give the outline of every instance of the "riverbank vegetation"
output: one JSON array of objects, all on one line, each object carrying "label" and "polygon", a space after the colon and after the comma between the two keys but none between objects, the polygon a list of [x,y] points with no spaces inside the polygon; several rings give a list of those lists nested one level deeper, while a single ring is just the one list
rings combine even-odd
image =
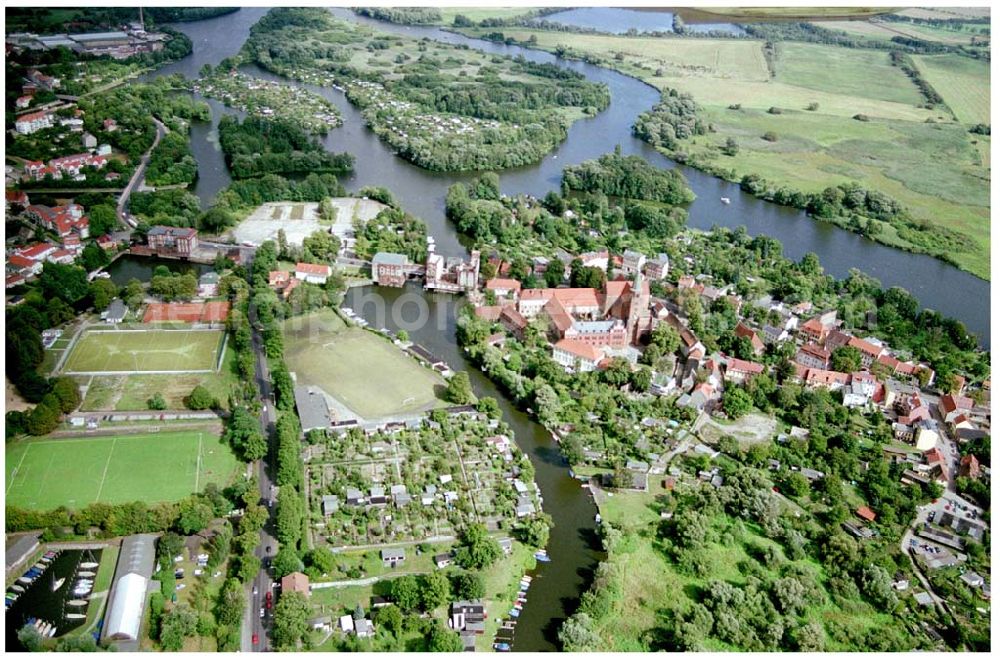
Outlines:
[{"label": "riverbank vegetation", "polygon": [[342,123],[339,111],[333,103],[314,93],[297,86],[256,78],[240,72],[223,70],[221,67],[215,70],[203,69],[203,75],[194,85],[194,90],[202,95],[222,101],[226,105],[237,109],[255,118],[271,118],[288,122],[309,133],[323,135]]},{"label": "riverbank vegetation", "polygon": [[[890,220],[856,214],[826,218],[888,245],[934,255],[986,279],[989,275],[989,136],[969,133],[970,122],[982,123],[989,87],[986,64],[957,53],[909,55],[923,85],[896,65],[889,51],[800,42],[745,39],[661,38],[621,35],[573,34],[517,27],[504,29],[503,39],[615,69],[649,83],[663,92],[663,102],[637,122],[636,132],[670,157],[736,183],[748,178],[764,184],[747,186],[754,193],[780,203],[794,203],[832,187],[862,181],[865,188],[892,199],[904,212]],[[494,38],[485,28],[460,30],[471,36]],[[943,101],[928,108],[927,89],[932,89]]]},{"label": "riverbank vegetation", "polygon": [[250,117],[242,121],[228,114],[220,120],[218,128],[220,145],[225,155],[227,164],[235,179],[246,179],[268,174],[299,174],[314,173],[347,174],[353,170],[354,157],[347,153],[336,154],[328,152],[318,140],[308,135],[303,127],[291,120]]},{"label": "riverbank vegetation", "polygon": [[428,169],[444,171],[500,169],[535,163],[566,137],[568,126],[575,120],[606,108],[610,99],[606,87],[586,81],[583,76],[558,67],[531,63],[525,60],[491,56],[468,48],[383,34],[366,27],[335,20],[325,9],[274,9],[254,26],[240,56],[279,74],[312,83],[342,87],[350,101],[361,108],[367,124],[404,158]]}]

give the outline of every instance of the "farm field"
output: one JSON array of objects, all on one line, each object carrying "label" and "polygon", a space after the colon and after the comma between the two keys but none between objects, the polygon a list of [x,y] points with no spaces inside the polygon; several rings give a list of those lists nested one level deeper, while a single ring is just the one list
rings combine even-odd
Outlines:
[{"label": "farm field", "polygon": [[[985,279],[989,279],[989,137],[970,134],[945,107],[924,109],[917,88],[902,71],[890,65],[887,52],[781,42],[775,60],[776,79],[770,79],[761,41],[632,37],[620,35],[580,35],[505,27],[502,34],[522,42],[534,37],[535,47],[552,52],[572,42],[571,54],[635,77],[661,89],[674,89],[691,94],[716,131],[681,143],[689,164],[717,169],[729,180],[738,181],[746,174],[758,174],[775,185],[813,193],[840,183],[858,181],[903,203],[922,230],[910,229],[902,233],[884,222],[875,238],[890,247],[946,254],[959,267]],[[946,102],[955,104],[961,121],[988,121],[989,87],[985,64],[955,56],[913,57]],[[736,156],[723,156],[720,148],[730,136],[740,146]],[[481,37],[487,29],[462,29],[461,33]],[[777,141],[762,140],[767,132],[775,133]],[[781,108],[781,114],[769,114],[770,107]],[[868,116],[869,122],[853,119],[859,114]],[[815,111],[806,110],[813,102],[819,105]]]},{"label": "farm field", "polygon": [[[777,43],[776,80],[789,85],[847,96],[915,105],[922,103],[922,97],[916,87],[900,68],[892,66],[888,51],[855,49],[823,45],[792,42]],[[879,80],[877,85],[872,85],[872,80]]]},{"label": "farm field", "polygon": [[88,411],[133,411],[146,409],[148,400],[158,393],[162,395],[169,410],[184,409],[184,400],[197,385],[202,385],[226,408],[232,387],[239,383],[234,350],[228,346],[221,370],[213,373],[163,374],[129,374],[105,376],[76,376],[77,381],[87,388],[81,410]]},{"label": "farm field", "polygon": [[325,311],[285,320],[285,360],[290,371],[296,374],[298,383],[318,386],[364,418],[377,418],[394,414],[413,413],[447,405],[439,396],[445,385],[444,377],[420,365],[387,340],[360,328],[347,326],[332,310]]},{"label": "farm field", "polygon": [[78,340],[64,367],[65,373],[180,371],[209,371],[215,369],[223,334],[221,330],[194,331],[160,330],[145,330],[103,332],[87,331]]},{"label": "farm field", "polygon": [[5,451],[7,504],[30,509],[46,510],[62,506],[79,509],[93,502],[120,503],[140,500],[146,502],[177,501],[213,482],[221,487],[226,485],[239,464],[232,451],[211,433],[188,431],[54,440],[28,440],[8,444]]},{"label": "farm field", "polygon": [[989,63],[950,54],[949,55],[917,56],[913,58],[921,73],[940,95],[959,121],[966,123],[990,123],[990,68]]}]

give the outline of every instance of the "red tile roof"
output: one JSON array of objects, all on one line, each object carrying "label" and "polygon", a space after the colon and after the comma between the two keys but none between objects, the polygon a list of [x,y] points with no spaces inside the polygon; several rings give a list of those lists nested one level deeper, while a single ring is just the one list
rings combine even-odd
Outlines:
[{"label": "red tile roof", "polygon": [[554,348],[570,353],[579,357],[593,362],[597,362],[603,358],[604,354],[599,349],[584,342],[571,339],[562,339],[554,345]]},{"label": "red tile roof", "polygon": [[492,278],[486,282],[486,289],[494,291],[502,289],[512,290],[516,292],[521,292],[521,284],[517,279],[503,278]]},{"label": "red tile roof", "polygon": [[314,275],[330,276],[331,272],[331,267],[328,265],[324,265],[300,262],[296,264],[295,269],[297,273],[301,272]]},{"label": "red tile roof", "polygon": [[876,513],[866,506],[860,506],[856,511],[856,515],[865,520],[869,522],[874,522],[876,518]]}]

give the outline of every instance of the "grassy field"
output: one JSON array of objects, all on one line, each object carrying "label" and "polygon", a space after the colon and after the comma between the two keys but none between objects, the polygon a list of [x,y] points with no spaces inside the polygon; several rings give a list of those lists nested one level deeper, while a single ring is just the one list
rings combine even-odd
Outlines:
[{"label": "grassy field", "polygon": [[97,332],[89,331],[82,335],[74,347],[64,367],[66,373],[174,371],[214,370],[223,335],[223,331],[191,331],[139,330],[131,331]]},{"label": "grassy field", "polygon": [[125,411],[146,410],[148,400],[158,393],[162,395],[169,409],[184,409],[183,399],[189,395],[196,385],[201,385],[208,389],[223,407],[227,407],[229,395],[233,387],[239,383],[235,353],[232,347],[227,347],[222,367],[218,372],[178,374],[135,374],[104,376],[76,376],[77,381],[87,388],[81,410],[88,411]]},{"label": "grassy field", "polygon": [[946,55],[926,55],[913,57],[922,75],[940,95],[959,121],[966,123],[990,123],[990,63],[950,54]]},{"label": "grassy field", "polygon": [[377,418],[394,414],[412,413],[447,405],[440,397],[446,383],[439,374],[420,365],[387,340],[357,327],[347,327],[332,310],[324,311],[285,321],[285,360],[289,370],[296,374],[298,383],[318,386],[364,418]]},{"label": "grassy field", "polygon": [[[684,142],[681,148],[697,162],[723,169],[726,177],[737,182],[745,174],[757,173],[775,184],[813,193],[839,183],[859,181],[904,203],[917,223],[949,234],[948,254],[962,269],[989,280],[990,174],[989,137],[969,134],[965,125],[955,123],[948,108],[925,109],[916,85],[879,50],[851,49],[814,44],[780,43],[774,58],[775,77],[771,80],[761,41],[631,37],[624,35],[582,35],[504,27],[503,34],[523,42],[534,36],[537,48],[550,51],[571,43],[573,52],[662,89],[672,88],[692,94],[715,131]],[[956,56],[913,57],[961,121],[989,121],[989,83],[986,64]],[[920,249],[885,223],[876,239],[890,247]],[[737,156],[723,156],[720,147],[731,137],[740,145]],[[461,32],[478,37],[490,30],[474,29]],[[776,143],[761,139],[768,131],[778,135]],[[771,106],[783,109],[781,114],[769,114]],[[852,118],[859,114],[869,117],[867,123]],[[805,110],[814,102],[819,106],[813,111]]]},{"label": "grassy field", "polygon": [[498,18],[505,19],[523,15],[531,8],[528,7],[440,7],[442,18],[441,24],[447,26],[453,25],[454,17],[461,14],[473,21],[477,22],[485,19],[494,18]]},{"label": "grassy field", "polygon": [[[776,81],[789,85],[844,96],[916,105],[922,102],[922,96],[909,78],[897,67],[891,65],[889,53],[885,51],[856,49],[805,43],[783,42],[777,44]],[[878,80],[879,84],[873,85],[871,80]]]},{"label": "grassy field", "polygon": [[63,506],[81,508],[92,502],[119,503],[140,500],[147,502],[177,501],[213,482],[221,487],[227,484],[239,465],[231,450],[210,433],[191,431],[124,436],[53,440],[28,440],[8,444],[5,451],[7,504],[45,510]]}]

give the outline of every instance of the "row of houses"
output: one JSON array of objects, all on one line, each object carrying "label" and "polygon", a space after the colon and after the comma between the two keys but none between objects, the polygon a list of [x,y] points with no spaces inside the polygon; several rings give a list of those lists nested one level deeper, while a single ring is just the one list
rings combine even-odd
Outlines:
[{"label": "row of houses", "polygon": [[[61,180],[66,177],[76,181],[84,181],[86,177],[85,170],[101,170],[108,164],[111,151],[111,146],[105,144],[97,148],[95,153],[79,153],[52,159],[45,163],[41,161],[27,161],[24,166],[25,181],[40,181],[50,176],[55,180]],[[27,115],[18,119],[19,123],[31,115]]]}]

